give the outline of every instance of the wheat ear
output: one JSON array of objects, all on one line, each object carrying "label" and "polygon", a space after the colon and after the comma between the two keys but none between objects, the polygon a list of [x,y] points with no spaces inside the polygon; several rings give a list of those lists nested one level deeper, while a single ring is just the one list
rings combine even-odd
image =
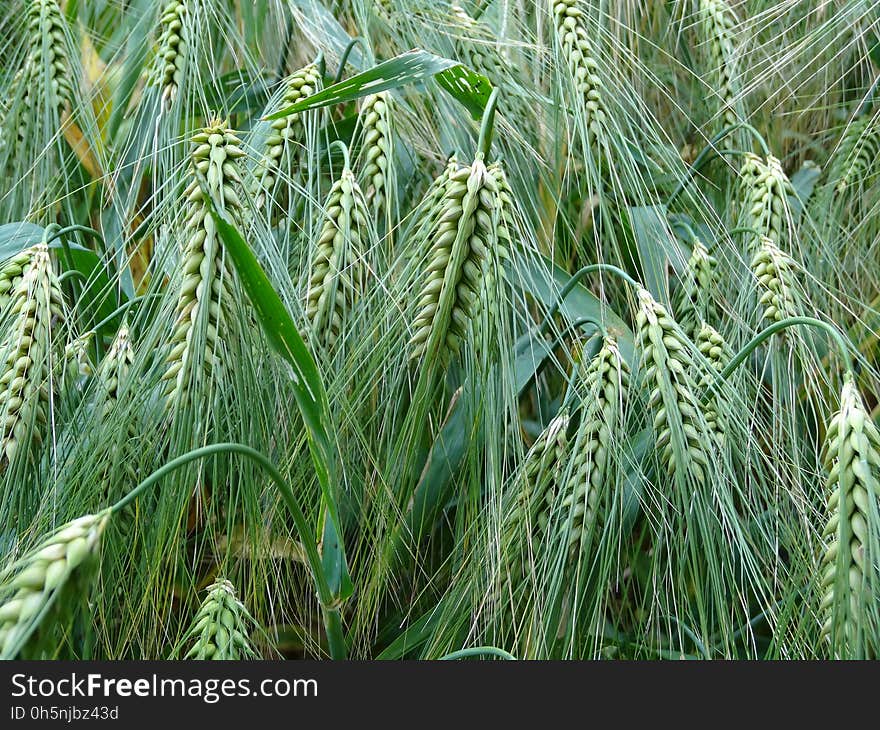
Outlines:
[{"label": "wheat ear", "polygon": [[162,100],[166,107],[170,107],[176,99],[182,82],[189,51],[192,41],[189,37],[188,14],[190,0],[169,0],[160,11],[159,22],[158,46],[152,69],[152,84],[160,88]]},{"label": "wheat ear", "polygon": [[702,31],[708,40],[710,61],[712,65],[712,92],[719,102],[719,115],[723,121],[724,127],[731,127],[739,121],[736,111],[737,79],[737,56],[734,32],[736,18],[726,0],[700,0],[699,6]]}]

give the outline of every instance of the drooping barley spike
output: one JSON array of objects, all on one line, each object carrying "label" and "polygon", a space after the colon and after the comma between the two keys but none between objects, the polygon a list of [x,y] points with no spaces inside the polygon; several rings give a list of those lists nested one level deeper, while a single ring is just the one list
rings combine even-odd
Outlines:
[{"label": "drooping barley spike", "polygon": [[577,0],[549,0],[553,15],[556,38],[572,84],[580,102],[585,118],[583,133],[586,138],[582,140],[586,148],[596,153],[607,137],[607,113],[604,98],[603,82],[600,75],[591,33],[588,28],[586,17]]},{"label": "drooping barley spike", "polygon": [[519,485],[513,500],[504,517],[505,538],[511,546],[510,554],[513,558],[508,568],[515,581],[522,578],[531,535],[537,532],[544,495],[549,491],[556,491],[568,458],[570,413],[567,408],[563,408],[543,429],[524,458],[519,475]]},{"label": "drooping barley spike", "polygon": [[196,172],[204,177],[209,192],[220,206],[234,218],[240,215],[241,205],[238,193],[241,181],[236,161],[244,155],[239,140],[224,121],[214,121],[193,137],[195,147],[192,153],[193,179],[184,194],[187,208],[184,232],[186,239],[181,262],[182,276],[177,302],[175,323],[164,378],[167,382],[166,393],[168,405],[187,395],[190,383],[202,377],[209,381],[217,362],[216,350],[226,324],[224,314],[232,294],[233,272],[226,259],[212,218],[208,213]]},{"label": "drooping barley spike", "polygon": [[360,114],[362,157],[363,161],[359,179],[366,198],[367,205],[377,224],[384,221],[387,227],[390,223],[387,206],[392,202],[395,191],[393,185],[394,180],[393,121],[393,100],[388,92],[380,92],[365,98]]},{"label": "drooping barley spike", "polygon": [[410,341],[412,359],[424,357],[432,363],[437,359],[444,363],[458,353],[472,320],[479,311],[486,268],[492,258],[497,242],[500,211],[497,177],[488,171],[479,155],[470,167],[453,172],[446,187],[439,214],[431,234],[431,245],[425,278],[418,301],[418,312],[412,325],[413,335]]},{"label": "drooping barley spike", "polygon": [[495,38],[490,28],[480,21],[475,19],[462,7],[456,3],[452,3],[450,7],[452,27],[458,26],[461,30],[457,34],[455,46],[457,52],[465,63],[471,68],[487,77],[495,86],[505,80],[505,75],[508,71],[505,61],[495,47]]},{"label": "drooping barley spike", "polygon": [[35,88],[41,88],[48,80],[49,88],[48,104],[55,109],[59,121],[67,106],[73,101],[73,90],[71,83],[74,79],[65,32],[65,18],[56,0],[30,0],[27,13],[29,39],[31,40],[26,66],[26,75],[28,79],[23,89],[25,93],[32,94]]},{"label": "drooping barley spike", "polygon": [[[714,375],[721,372],[733,357],[733,353],[721,334],[709,324],[703,322],[695,339],[696,345],[710,367],[703,375],[699,382],[700,388],[707,388],[714,379]],[[726,425],[723,418],[719,413],[717,401],[718,395],[713,393],[704,404],[704,420],[719,445],[723,444]]]},{"label": "drooping barley spike", "polygon": [[178,95],[188,58],[188,52],[192,42],[189,36],[188,12],[190,0],[169,0],[160,11],[159,22],[158,45],[153,65],[151,81],[153,85],[160,88],[163,104],[168,108],[173,104]]},{"label": "drooping barley spike", "polygon": [[99,552],[101,537],[111,514],[106,510],[100,513],[79,518],[67,524],[49,536],[33,549],[4,569],[0,575],[0,658],[6,660],[18,658],[20,654],[40,645],[42,629],[53,627],[51,611],[59,611],[65,608],[63,597],[68,596],[73,599],[85,593],[80,579],[86,579],[89,565]]},{"label": "drooping barley spike", "polygon": [[98,369],[97,375],[106,398],[110,401],[116,401],[120,394],[120,384],[126,383],[134,360],[134,351],[132,345],[128,326],[123,324],[119,329],[112,343]]},{"label": "drooping barley spike", "polygon": [[767,237],[761,237],[758,249],[751,262],[751,269],[758,282],[759,304],[762,309],[762,318],[770,323],[801,315],[798,290],[795,279],[796,267],[794,261]]},{"label": "drooping barley spike", "polygon": [[707,39],[710,64],[712,94],[718,101],[719,106],[718,115],[722,119],[724,127],[729,127],[739,122],[736,110],[736,98],[738,90],[737,69],[737,54],[734,31],[736,19],[726,0],[700,0],[699,8],[702,32]]},{"label": "drooping barley spike", "polygon": [[[283,118],[270,121],[268,136],[263,143],[255,169],[253,196],[253,207],[258,210],[265,206],[267,197],[274,198],[280,207],[285,208],[287,201],[283,193],[287,186],[281,186],[279,191],[275,189],[279,180],[291,179],[296,172],[298,160],[306,141],[305,113],[295,113]],[[312,63],[294,72],[284,82],[285,89],[276,108],[269,110],[271,112],[286,108],[312,95],[321,88],[321,77],[319,65]]]},{"label": "drooping barley spike", "polygon": [[331,189],[324,207],[324,221],[320,231],[311,264],[306,306],[306,315],[311,327],[313,339],[327,351],[333,350],[351,310],[362,294],[365,272],[364,258],[369,241],[369,223],[364,197],[350,168],[346,167]]},{"label": "drooping barley spike", "polygon": [[692,253],[687,263],[687,267],[680,280],[676,298],[675,309],[678,321],[683,329],[694,340],[700,329],[701,321],[717,321],[717,308],[715,297],[718,283],[716,275],[717,262],[700,240],[694,238]]},{"label": "drooping barley spike", "polygon": [[207,594],[198,611],[187,635],[196,639],[185,658],[196,660],[240,660],[258,658],[250,644],[248,622],[253,623],[253,619],[236,596],[233,586],[228,580],[220,580],[207,588]]},{"label": "drooping barley spike", "polygon": [[789,241],[791,224],[789,198],[795,197],[795,191],[779,160],[771,155],[764,160],[756,155],[749,153],[741,169],[740,176],[740,184],[742,189],[743,215],[742,225],[752,229],[759,235],[766,236],[779,246],[787,246]]},{"label": "drooping barley spike", "polygon": [[847,374],[842,391],[840,409],[831,420],[825,437],[825,459],[828,470],[827,522],[823,535],[825,545],[820,568],[820,606],[823,639],[829,642],[832,657],[846,659],[870,659],[880,657],[880,618],[878,612],[880,597],[880,458],[880,433],[865,407],[852,374]]},{"label": "drooping barley spike", "polygon": [[429,236],[432,229],[436,224],[442,209],[442,203],[448,188],[452,183],[453,178],[461,168],[454,154],[449,159],[445,168],[432,182],[424,193],[418,206],[418,212],[415,218],[415,230],[405,238],[413,240],[423,240]]},{"label": "drooping barley spike", "polygon": [[834,185],[834,194],[840,198],[853,189],[858,189],[868,176],[880,152],[880,124],[875,116],[867,116],[850,123],[835,155],[836,161],[832,168],[829,181]]},{"label": "drooping barley spike", "polygon": [[688,476],[696,483],[703,483],[707,477],[709,436],[699,401],[695,395],[696,385],[693,379],[694,365],[687,341],[680,329],[661,304],[656,301],[647,290],[641,289],[638,294],[639,308],[636,317],[642,371],[650,389],[649,406],[654,414],[653,422],[656,438],[656,447],[669,474],[682,484]]},{"label": "drooping barley spike", "polygon": [[55,356],[61,362],[61,355],[55,353],[55,343],[59,341],[55,328],[63,313],[62,295],[59,283],[53,269],[46,244],[41,243],[28,250],[29,258],[9,295],[10,299],[4,312],[2,343],[0,347],[0,358],[3,368],[0,378],[0,413],[2,428],[0,447],[0,471],[5,470],[15,459],[17,454],[30,453],[30,447],[42,443],[49,415],[49,385]]},{"label": "drooping barley spike", "polygon": [[596,529],[600,527],[604,517],[601,513],[608,489],[613,488],[616,481],[613,474],[614,438],[622,423],[629,384],[629,367],[621,355],[615,337],[607,335],[597,354],[584,369],[579,387],[581,392],[580,421],[574,438],[571,471],[560,489],[547,489],[545,493],[545,513],[542,518],[543,526],[552,520],[565,537],[571,561],[588,548]]}]

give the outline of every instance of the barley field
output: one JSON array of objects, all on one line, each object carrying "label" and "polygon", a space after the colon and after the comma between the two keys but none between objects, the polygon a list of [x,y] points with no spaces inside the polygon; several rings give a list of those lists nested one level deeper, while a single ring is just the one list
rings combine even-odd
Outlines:
[{"label": "barley field", "polygon": [[880,651],[880,1],[865,0],[0,0],[0,657],[82,659],[440,659],[873,659]]}]

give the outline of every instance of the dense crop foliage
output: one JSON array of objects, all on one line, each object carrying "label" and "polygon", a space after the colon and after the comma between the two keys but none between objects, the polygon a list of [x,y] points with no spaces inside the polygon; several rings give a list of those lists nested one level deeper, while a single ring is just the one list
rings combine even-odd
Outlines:
[{"label": "dense crop foliage", "polygon": [[0,0],[0,656],[83,658],[436,658],[468,648],[525,658],[876,658],[880,652],[880,289],[877,156],[880,145],[880,2],[773,0],[168,0]]}]

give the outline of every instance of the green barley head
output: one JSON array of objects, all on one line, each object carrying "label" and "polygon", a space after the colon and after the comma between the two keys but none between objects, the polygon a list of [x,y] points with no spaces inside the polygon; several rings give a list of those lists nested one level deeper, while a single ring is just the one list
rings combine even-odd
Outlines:
[{"label": "green barley head", "polygon": [[828,470],[827,522],[823,535],[825,546],[820,569],[820,605],[823,638],[829,643],[834,658],[876,658],[880,655],[878,609],[880,605],[880,433],[865,407],[853,377],[848,375],[842,388],[840,409],[831,420],[825,437],[825,457]]},{"label": "green barley head", "polygon": [[253,620],[241,602],[236,596],[232,585],[227,579],[216,582],[207,589],[207,594],[196,615],[188,634],[196,640],[184,658],[198,660],[239,660],[256,658],[257,654],[250,645],[248,626]]}]

